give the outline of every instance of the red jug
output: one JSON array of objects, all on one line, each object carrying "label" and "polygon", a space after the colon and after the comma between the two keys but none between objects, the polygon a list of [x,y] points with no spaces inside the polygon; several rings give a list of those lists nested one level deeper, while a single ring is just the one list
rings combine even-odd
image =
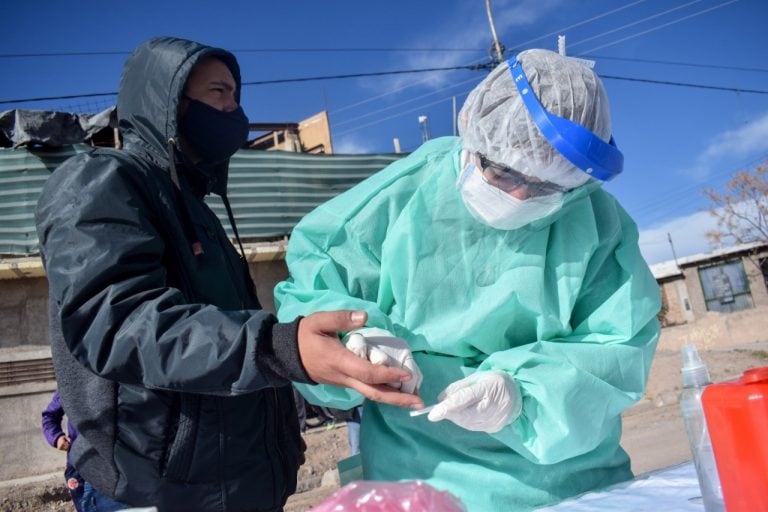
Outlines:
[{"label": "red jug", "polygon": [[768,512],[768,366],[745,371],[739,379],[706,386],[701,397],[716,462],[726,508],[728,512]]}]

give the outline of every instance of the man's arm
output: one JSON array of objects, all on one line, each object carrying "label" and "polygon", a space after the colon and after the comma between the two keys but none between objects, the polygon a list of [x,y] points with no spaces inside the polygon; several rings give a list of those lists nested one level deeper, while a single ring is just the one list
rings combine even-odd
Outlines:
[{"label": "man's arm", "polygon": [[[156,223],[152,194],[159,191],[149,190],[141,173],[108,155],[81,155],[68,161],[51,176],[39,201],[36,214],[41,248],[52,293],[59,307],[63,334],[70,351],[89,370],[107,379],[157,389],[213,394],[240,394],[290,381],[311,382],[314,375],[327,380],[369,379],[369,386],[394,377],[391,371],[356,364],[329,368],[343,372],[337,377],[314,370],[310,361],[307,374],[303,369],[297,338],[301,335],[308,342],[317,343],[315,329],[301,329],[291,324],[278,324],[273,315],[261,310],[226,310],[210,304],[189,302],[182,291],[168,285],[164,262],[168,244],[183,242],[165,239]],[[347,324],[326,323],[322,327],[327,331],[345,329]],[[290,339],[275,340],[277,330]]]}]

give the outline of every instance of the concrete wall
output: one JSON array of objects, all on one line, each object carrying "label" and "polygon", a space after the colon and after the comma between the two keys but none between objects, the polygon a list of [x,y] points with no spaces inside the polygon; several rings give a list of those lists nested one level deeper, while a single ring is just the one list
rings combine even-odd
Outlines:
[{"label": "concrete wall", "polygon": [[661,336],[658,347],[659,350],[679,350],[684,344],[693,343],[700,349],[718,348],[738,346],[758,341],[768,341],[768,306],[761,307],[730,313],[708,312],[703,316],[690,323],[662,329]]},{"label": "concrete wall", "polygon": [[680,288],[677,284],[683,280],[679,279],[660,283],[663,307],[667,308],[662,318],[662,326],[665,327],[685,323],[685,319],[683,313],[683,303],[680,294]]},{"label": "concrete wall", "polygon": [[21,345],[47,345],[47,281],[43,276],[34,278],[12,279],[0,279],[0,348],[11,347]]},{"label": "concrete wall", "polygon": [[63,482],[63,472],[66,460],[66,454],[48,445],[43,437],[41,427],[41,414],[50,401],[55,387],[55,380],[37,383],[28,383],[12,386],[0,386],[0,424],[0,482],[29,476],[61,471]]}]

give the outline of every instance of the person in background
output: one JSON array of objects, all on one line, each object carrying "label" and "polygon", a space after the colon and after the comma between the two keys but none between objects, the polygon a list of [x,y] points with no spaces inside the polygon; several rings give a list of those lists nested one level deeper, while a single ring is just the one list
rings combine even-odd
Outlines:
[{"label": "person in background", "polygon": [[349,418],[346,421],[348,443],[350,450],[350,456],[358,454],[360,451],[360,433],[362,418],[362,412],[363,408],[361,405],[355,407],[349,411],[351,413]]},{"label": "person in background", "polygon": [[[281,323],[259,305],[226,194],[229,159],[246,141],[250,125],[240,105],[241,81],[237,60],[231,52],[183,39],[160,36],[143,43],[126,59],[116,106],[123,150],[101,148],[75,155],[60,165],[47,180],[36,208],[36,224],[50,291],[50,342],[61,400],[79,435],[70,453],[74,465],[98,494],[99,510],[154,506],[164,511],[279,511],[296,488],[297,470],[305,455],[290,382],[321,383],[353,388],[368,398],[400,406],[423,406],[419,397],[393,389],[385,383],[410,380],[409,371],[364,362],[342,346],[336,333],[360,328],[367,318],[363,311],[328,311]],[[210,192],[222,196],[240,249],[239,253],[204,199]]]},{"label": "person in background", "polygon": [[73,504],[78,512],[84,512],[80,503],[83,497],[84,481],[70,460],[69,451],[78,434],[76,428],[68,420],[66,433],[62,428],[62,424],[65,413],[61,404],[58,391],[55,391],[50,402],[42,413],[42,432],[48,444],[57,449],[67,453],[65,471],[65,482],[71,496]]},{"label": "person in background", "polygon": [[[421,480],[459,496],[471,512],[527,510],[632,477],[628,454],[620,447],[621,413],[642,397],[659,334],[660,291],[639,251],[637,226],[601,184],[622,171],[623,157],[612,138],[611,114],[605,89],[589,63],[544,50],[528,50],[493,70],[469,95],[459,115],[460,137],[437,138],[308,214],[292,232],[287,255],[290,277],[275,288],[278,316],[283,322],[330,307],[366,310],[367,325],[343,336],[348,348],[359,356],[388,366],[405,368],[419,378],[401,385],[404,390],[414,385],[431,410],[421,417],[384,404],[365,401],[361,435],[361,452],[364,480]],[[364,402],[360,394],[334,387],[296,384],[308,401],[345,409]]]}]

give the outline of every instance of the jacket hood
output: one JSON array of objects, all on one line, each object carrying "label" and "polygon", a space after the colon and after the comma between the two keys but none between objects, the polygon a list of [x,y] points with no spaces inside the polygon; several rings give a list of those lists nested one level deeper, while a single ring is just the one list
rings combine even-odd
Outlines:
[{"label": "jacket hood", "polygon": [[[127,146],[139,145],[161,163],[165,163],[173,156],[169,154],[169,140],[178,141],[178,118],[177,113],[180,99],[192,68],[203,58],[213,56],[223,61],[231,71],[237,85],[236,98],[239,104],[240,99],[241,79],[239,66],[234,55],[223,49],[207,46],[193,41],[169,37],[157,37],[142,43],[126,60],[121,79],[117,104],[118,125],[124,137]],[[224,191],[214,190],[220,194],[225,191],[226,183],[224,179]],[[228,161],[222,164],[228,167]]]}]

